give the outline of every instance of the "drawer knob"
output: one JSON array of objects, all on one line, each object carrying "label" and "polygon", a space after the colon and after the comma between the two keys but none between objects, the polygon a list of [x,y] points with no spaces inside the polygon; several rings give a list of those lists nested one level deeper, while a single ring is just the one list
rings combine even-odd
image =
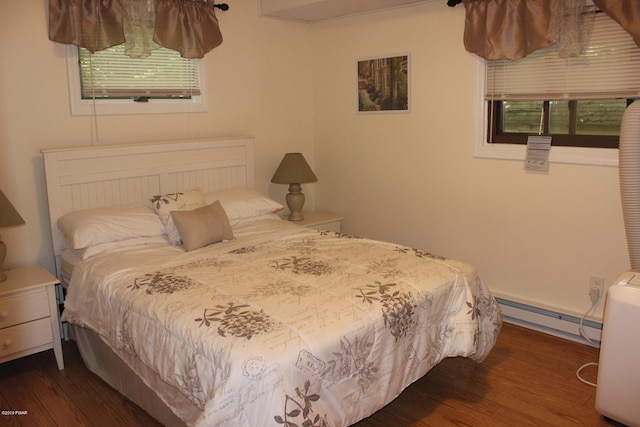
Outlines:
[{"label": "drawer knob", "polygon": [[10,347],[12,343],[11,339],[6,339],[3,344],[4,347],[6,348]]},{"label": "drawer knob", "polygon": [[7,318],[9,314],[8,313],[7,311],[4,311],[0,312],[0,320],[3,320]]}]

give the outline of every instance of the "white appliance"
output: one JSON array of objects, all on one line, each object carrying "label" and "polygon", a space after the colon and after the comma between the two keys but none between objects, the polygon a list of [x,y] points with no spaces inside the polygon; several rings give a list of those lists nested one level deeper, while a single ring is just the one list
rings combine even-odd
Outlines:
[{"label": "white appliance", "polygon": [[620,276],[618,280],[609,288],[605,305],[597,381],[596,398],[596,410],[606,417],[632,427],[640,427],[640,272],[627,272]]},{"label": "white appliance", "polygon": [[619,175],[622,207],[627,244],[631,263],[630,271],[622,274],[614,284],[609,288],[605,305],[596,392],[596,410],[604,416],[632,427],[640,427],[640,101],[637,100],[626,108],[621,121],[619,152]]}]

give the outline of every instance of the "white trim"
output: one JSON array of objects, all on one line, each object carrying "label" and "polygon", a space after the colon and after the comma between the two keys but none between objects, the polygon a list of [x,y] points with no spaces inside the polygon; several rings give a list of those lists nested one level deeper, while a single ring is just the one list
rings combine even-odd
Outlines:
[{"label": "white trim", "polygon": [[[486,143],[487,129],[487,109],[484,97],[485,91],[485,78],[486,68],[484,59],[475,57],[475,87],[473,99],[474,107],[473,119],[476,125],[473,144],[473,156],[477,158],[485,158],[509,160],[518,160],[524,162],[526,151],[525,145]],[[581,164],[618,167],[618,149],[585,148],[575,147],[552,147],[550,153],[550,162],[555,163]]]},{"label": "white trim", "polygon": [[77,47],[69,44],[66,48],[67,69],[70,110],[72,116],[94,115],[93,107],[96,106],[96,115],[144,114],[181,113],[204,112],[208,111],[206,92],[206,77],[204,61],[199,59],[200,89],[202,95],[192,97],[192,99],[152,99],[144,103],[134,102],[130,100],[81,100]]}]

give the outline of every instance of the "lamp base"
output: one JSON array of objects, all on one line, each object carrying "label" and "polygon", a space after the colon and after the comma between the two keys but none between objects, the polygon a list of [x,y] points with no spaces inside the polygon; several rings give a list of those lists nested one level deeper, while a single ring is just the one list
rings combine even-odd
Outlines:
[{"label": "lamp base", "polygon": [[6,247],[5,243],[1,240],[0,241],[0,282],[6,281],[7,277],[5,273],[4,273],[2,268],[3,266],[6,255]]},{"label": "lamp base", "polygon": [[292,183],[289,187],[289,192],[286,196],[286,203],[289,208],[290,212],[288,219],[290,221],[302,221],[304,218],[301,212],[305,201],[305,197],[301,190],[300,184]]}]

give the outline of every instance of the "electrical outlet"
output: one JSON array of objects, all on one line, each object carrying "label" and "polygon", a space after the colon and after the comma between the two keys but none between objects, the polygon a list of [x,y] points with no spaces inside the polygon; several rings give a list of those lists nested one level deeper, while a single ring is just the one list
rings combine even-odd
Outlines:
[{"label": "electrical outlet", "polygon": [[596,303],[604,294],[605,279],[599,276],[591,275],[589,282],[589,293],[592,303]]}]

